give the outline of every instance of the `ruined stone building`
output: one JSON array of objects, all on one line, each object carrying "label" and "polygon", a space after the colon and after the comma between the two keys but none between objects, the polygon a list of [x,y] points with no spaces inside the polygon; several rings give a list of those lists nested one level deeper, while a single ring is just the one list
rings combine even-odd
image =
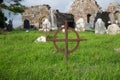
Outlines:
[{"label": "ruined stone building", "polygon": [[70,7],[67,12],[68,13],[62,13],[58,11],[60,10],[56,10],[50,9],[52,8],[48,5],[43,5],[28,7],[25,11],[22,16],[22,20],[28,19],[30,22],[31,26],[36,26],[34,27],[38,28],[42,27],[42,22],[43,22],[45,18],[49,19],[49,20],[51,24],[51,28],[57,29],[57,27],[62,27],[60,26],[64,25],[65,20],[66,20],[70,21],[68,25],[68,26],[73,27],[77,26],[74,24],[82,18],[84,20],[85,26],[85,27],[88,26],[89,23],[91,27],[94,28],[95,23],[98,18],[101,18],[105,23],[106,29],[109,24],[108,22],[115,23],[115,22],[120,24],[120,4],[116,3],[110,3],[109,6],[108,6],[106,11],[102,11],[100,7],[95,0],[74,0],[73,4]]},{"label": "ruined stone building", "polygon": [[75,0],[69,9],[68,12],[69,13],[73,14],[74,16],[75,21],[79,20],[79,18],[83,18],[86,25],[87,25],[88,22],[89,24],[90,20],[94,21],[95,15],[100,9],[100,8],[96,1],[94,0]]},{"label": "ruined stone building", "polygon": [[94,27],[94,25],[97,19],[100,18],[105,22],[105,24],[106,28],[109,24],[108,22],[114,23],[116,22],[120,24],[120,4],[116,3],[117,2],[110,3],[108,7],[107,6],[107,10],[103,11],[103,9],[102,11],[100,7],[95,0],[75,0],[71,6],[68,11],[68,13],[70,13],[74,15],[75,21],[79,20],[79,18],[83,18],[85,23],[85,25],[86,27],[88,23],[91,24],[92,27]]},{"label": "ruined stone building", "polygon": [[23,20],[28,19],[29,20],[31,25],[37,27],[35,28],[39,28],[41,23],[43,22],[41,21],[45,18],[49,18],[50,12],[50,7],[47,5],[43,5],[41,6],[36,6],[28,7],[22,15],[22,20],[25,21]]},{"label": "ruined stone building", "polygon": [[38,5],[40,6],[36,6],[28,7],[22,15],[22,20],[25,21],[23,20],[28,19],[30,21],[30,25],[35,27],[39,29],[40,28],[42,27],[42,22],[43,22],[45,18],[49,19],[49,20],[51,24],[51,29],[57,29],[57,27],[59,27],[63,25],[64,25],[65,20],[72,20],[72,25],[70,22],[70,26],[73,27],[74,27],[74,16],[71,14],[66,13],[62,13],[57,10],[50,9],[52,8],[48,5]]},{"label": "ruined stone building", "polygon": [[115,23],[117,20],[118,22],[117,23],[120,23],[120,4],[119,4],[115,2],[111,3],[110,3],[107,8],[107,12],[110,12],[109,16],[110,18],[111,23]]}]

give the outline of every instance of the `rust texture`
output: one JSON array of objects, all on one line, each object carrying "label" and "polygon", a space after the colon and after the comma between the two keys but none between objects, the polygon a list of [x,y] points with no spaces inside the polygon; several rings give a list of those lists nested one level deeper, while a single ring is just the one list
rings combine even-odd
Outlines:
[{"label": "rust texture", "polygon": [[[79,35],[78,34],[73,28],[69,27],[68,28],[67,21],[65,21],[65,27],[62,27],[57,30],[54,35],[53,39],[48,40],[47,38],[47,41],[53,41],[54,45],[57,50],[58,51],[65,54],[65,59],[67,63],[68,60],[68,54],[73,52],[78,48],[80,41],[83,41],[87,39],[80,39]],[[65,38],[63,39],[57,39],[56,37],[58,33],[59,35],[59,32],[63,29],[65,29]],[[68,36],[68,30],[70,30],[74,32],[76,34],[77,38],[75,39],[69,39]],[[75,47],[70,50],[68,50],[68,42],[77,42]],[[64,50],[57,46],[59,45],[55,44],[58,42],[65,42],[65,46]]]}]

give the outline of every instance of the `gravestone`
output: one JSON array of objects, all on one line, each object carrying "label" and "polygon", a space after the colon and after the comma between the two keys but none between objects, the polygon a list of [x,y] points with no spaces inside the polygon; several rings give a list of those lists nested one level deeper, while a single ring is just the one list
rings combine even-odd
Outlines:
[{"label": "gravestone", "polygon": [[[78,48],[80,41],[84,41],[86,39],[80,39],[79,35],[78,34],[73,28],[69,27],[68,26],[68,21],[65,21],[65,23],[64,27],[59,28],[55,33],[53,39],[47,39],[47,41],[53,41],[54,45],[57,50],[58,51],[64,53],[65,55],[66,63],[68,60],[68,54],[72,53],[73,52]],[[64,29],[65,31],[65,35],[64,33],[65,37],[66,38],[59,39],[61,38],[57,38],[57,34],[62,30]],[[70,39],[68,35],[68,30],[69,30],[73,31],[76,35],[77,38],[73,39],[74,38]],[[71,49],[68,48],[69,42],[75,42],[76,43],[75,47],[74,47]],[[65,42],[65,46],[62,46],[65,48],[63,49],[57,45],[57,42]]]},{"label": "gravestone", "polygon": [[30,24],[28,19],[25,19],[24,22],[24,28],[27,32],[30,28]]},{"label": "gravestone", "polygon": [[101,18],[98,18],[95,24],[95,34],[104,34],[106,31],[105,23],[103,22]]},{"label": "gravestone", "polygon": [[116,24],[112,24],[108,26],[107,33],[110,34],[119,34],[120,33],[120,29],[118,25]]},{"label": "gravestone", "polygon": [[84,32],[85,30],[85,24],[83,18],[81,18],[76,22],[76,26],[75,30],[78,31]]},{"label": "gravestone", "polygon": [[42,24],[42,28],[44,32],[49,32],[51,27],[51,23],[50,22],[46,17]]}]

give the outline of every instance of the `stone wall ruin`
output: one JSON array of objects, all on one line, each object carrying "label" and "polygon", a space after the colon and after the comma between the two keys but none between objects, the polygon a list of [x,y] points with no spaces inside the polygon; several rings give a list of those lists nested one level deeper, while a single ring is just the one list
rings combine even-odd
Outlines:
[{"label": "stone wall ruin", "polygon": [[81,18],[83,18],[85,25],[84,23],[84,27],[88,27],[88,26],[92,27],[93,30],[95,25],[95,24],[98,18],[101,18],[105,24],[106,29],[110,24],[117,23],[119,26],[120,24],[120,4],[116,3],[110,3],[106,10],[105,11],[101,10],[100,6],[99,6],[95,0],[75,0],[69,9],[67,13],[62,13],[57,10],[53,10],[49,5],[43,5],[28,7],[25,11],[22,16],[22,20],[28,19],[30,22],[31,26],[35,26],[38,29],[42,27],[42,23],[47,17],[51,23],[51,29],[56,29],[62,26],[63,25],[64,25],[65,20],[72,21],[67,25],[73,28],[77,27],[76,26],[76,22]]},{"label": "stone wall ruin", "polygon": [[68,12],[69,13],[73,14],[76,22],[81,18],[83,18],[85,23],[85,27],[87,27],[89,24],[93,29],[95,25],[95,21],[96,22],[98,18],[101,18],[105,24],[106,28],[107,28],[109,24],[116,23],[118,23],[120,26],[120,4],[116,3],[117,2],[110,3],[108,7],[107,6],[107,10],[103,11],[100,6],[99,6],[95,0],[75,0],[69,9]]},{"label": "stone wall ruin", "polygon": [[94,0],[75,0],[71,6],[68,11],[68,13],[70,13],[74,15],[75,21],[77,21],[81,18],[83,18],[86,26],[89,22],[90,23],[93,24],[95,16],[95,15],[100,9],[100,8],[96,1]]},{"label": "stone wall ruin", "polygon": [[119,4],[115,2],[111,3],[110,3],[107,8],[107,12],[110,12],[109,16],[110,18],[111,23],[119,23],[120,25],[120,4]]},{"label": "stone wall ruin", "polygon": [[23,20],[28,19],[30,22],[31,26],[33,26],[37,28],[37,29],[42,28],[42,24],[43,22],[46,18],[49,19],[50,23],[51,21],[51,29],[57,29],[57,28],[62,26],[63,25],[64,25],[65,20],[72,21],[70,22],[69,23],[70,28],[71,27],[75,27],[74,24],[74,16],[71,14],[66,13],[62,13],[57,10],[50,9],[52,8],[48,5],[38,5],[40,6],[36,6],[28,7],[22,15],[22,20],[25,21]]},{"label": "stone wall ruin", "polygon": [[40,28],[42,23],[43,22],[45,18],[49,18],[50,14],[50,6],[46,5],[41,5],[43,6],[36,6],[28,7],[22,15],[22,20],[25,21],[23,20],[28,19],[29,20],[31,25],[37,28]]}]

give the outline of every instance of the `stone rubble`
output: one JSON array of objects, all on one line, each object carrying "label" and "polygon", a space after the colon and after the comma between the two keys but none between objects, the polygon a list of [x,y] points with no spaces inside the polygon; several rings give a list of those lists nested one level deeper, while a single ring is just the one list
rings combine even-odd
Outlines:
[{"label": "stone rubble", "polygon": [[120,48],[116,48],[114,49],[116,52],[120,52]]},{"label": "stone rubble", "polygon": [[41,36],[39,37],[34,41],[35,43],[42,42],[46,42],[46,37],[45,36]]}]

